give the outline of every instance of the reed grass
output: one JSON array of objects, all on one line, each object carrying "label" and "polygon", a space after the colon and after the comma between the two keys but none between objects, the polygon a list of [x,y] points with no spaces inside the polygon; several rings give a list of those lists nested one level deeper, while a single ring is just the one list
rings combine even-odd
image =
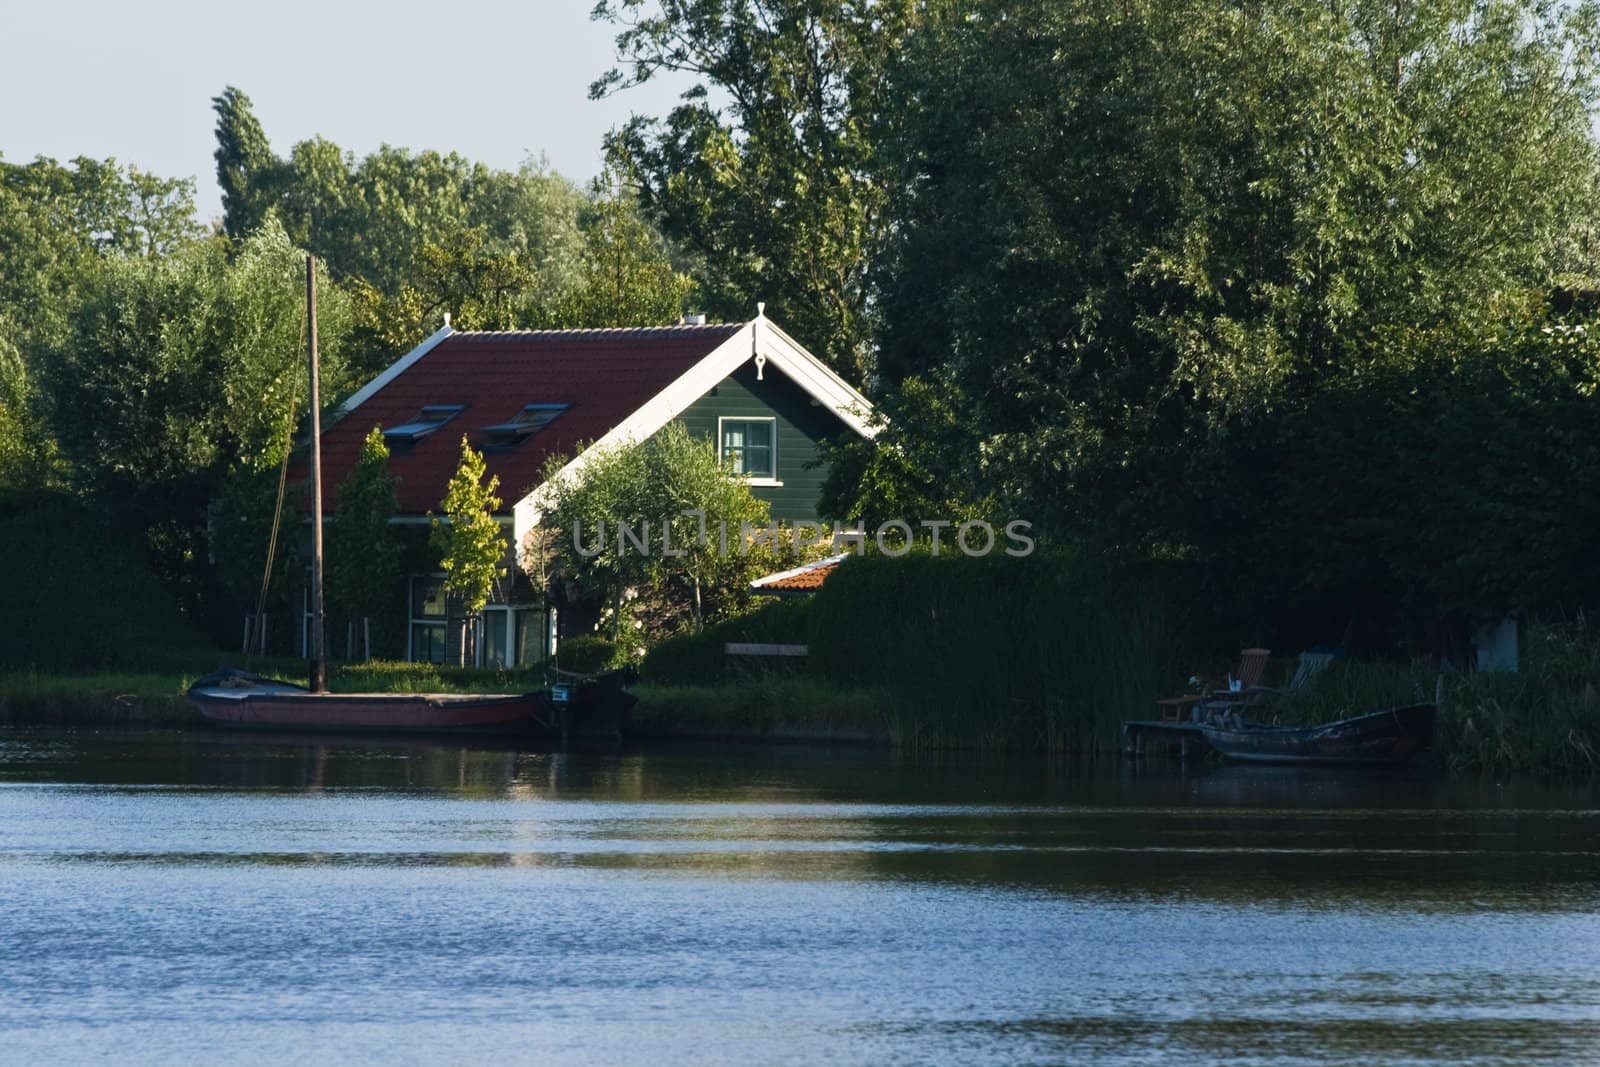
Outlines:
[{"label": "reed grass", "polygon": [[773,676],[717,685],[666,685],[643,683],[632,688],[639,701],[631,713],[631,728],[646,734],[685,736],[865,741],[889,742],[895,739],[892,732],[894,693],[882,689],[838,686],[793,676]]},{"label": "reed grass", "polygon": [[1122,720],[1149,716],[1154,701],[1192,665],[1185,615],[1157,570],[1115,570],[1070,558],[1038,555],[1024,559],[911,556],[850,560],[816,595],[810,622],[811,668],[833,683],[876,686],[892,691],[892,732],[906,747],[1098,751],[1113,748]]},{"label": "reed grass", "polygon": [[1271,709],[1280,721],[1301,724],[1324,722],[1375,709],[1418,702],[1437,702],[1439,713],[1434,758],[1454,771],[1484,773],[1530,772],[1591,775],[1600,770],[1600,631],[1581,620],[1570,623],[1532,625],[1527,628],[1519,672],[1441,672],[1428,662],[1398,664],[1348,661],[1333,663],[1307,691],[1276,700]]}]

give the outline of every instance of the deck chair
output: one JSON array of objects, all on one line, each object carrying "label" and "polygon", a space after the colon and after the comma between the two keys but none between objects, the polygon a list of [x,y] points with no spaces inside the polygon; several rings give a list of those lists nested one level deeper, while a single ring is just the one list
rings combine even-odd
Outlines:
[{"label": "deck chair", "polygon": [[1336,657],[1336,652],[1308,651],[1301,654],[1295,673],[1286,686],[1274,687],[1257,684],[1244,687],[1240,692],[1218,692],[1202,698],[1200,714],[1206,716],[1248,708],[1255,708],[1267,702],[1270,697],[1296,693],[1308,688]]},{"label": "deck chair", "polygon": [[[1203,685],[1201,693],[1161,699],[1157,701],[1160,721],[1183,721],[1195,705],[1214,696],[1222,696],[1225,701],[1231,691],[1226,681]],[[1243,693],[1259,685],[1270,656],[1270,650],[1259,648],[1249,648],[1242,651],[1238,668],[1230,678],[1239,682],[1241,699]]]},{"label": "deck chair", "polygon": [[1270,687],[1258,685],[1250,687],[1252,693],[1280,695],[1299,692],[1311,686],[1320,675],[1336,657],[1336,653],[1307,651],[1302,653],[1295,673],[1287,685],[1282,687]]}]

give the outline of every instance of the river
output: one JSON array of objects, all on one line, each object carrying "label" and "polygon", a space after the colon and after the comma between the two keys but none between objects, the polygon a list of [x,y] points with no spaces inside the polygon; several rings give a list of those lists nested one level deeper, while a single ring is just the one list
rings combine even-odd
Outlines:
[{"label": "river", "polygon": [[866,751],[732,747],[579,756],[447,745],[144,732],[77,734],[0,730],[0,1060],[34,1062],[700,1063],[1395,1063],[1600,1062],[1600,796],[1594,787],[1433,779],[1421,773],[1349,773],[1173,765],[1084,767]]}]

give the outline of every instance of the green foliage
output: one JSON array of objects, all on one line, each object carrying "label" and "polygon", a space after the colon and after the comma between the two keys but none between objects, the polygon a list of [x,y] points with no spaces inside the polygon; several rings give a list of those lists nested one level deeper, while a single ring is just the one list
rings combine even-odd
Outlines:
[{"label": "green foliage", "polygon": [[[724,648],[728,642],[754,643],[805,644],[809,637],[810,599],[798,597],[791,599],[771,599],[751,611],[734,616],[696,633],[687,633],[667,638],[655,644],[646,655],[640,669],[641,679],[657,685],[709,685],[724,682],[741,670],[755,670],[758,674],[793,673],[784,667],[764,661],[737,666],[730,664]],[[803,669],[803,665],[788,664],[788,668]]]},{"label": "green foliage", "polygon": [[114,160],[99,161],[81,157],[64,166],[46,157],[21,165],[0,162],[0,314],[8,317],[8,335],[26,360],[33,361],[36,350],[59,341],[83,292],[94,285],[102,265],[125,256],[168,255],[201,232],[193,213],[193,181],[164,179],[119,166]]},{"label": "green foliage", "polygon": [[[557,579],[574,582],[583,594],[602,597],[612,610],[612,639],[617,641],[630,608],[625,594],[635,587],[651,587],[679,604],[695,628],[741,598],[751,578],[771,560],[767,554],[738,552],[740,526],[765,524],[769,510],[719,458],[714,444],[694,437],[676,420],[646,440],[591,455],[579,473],[562,474],[561,458],[552,458],[543,479],[548,488],[528,556],[536,557]],[[619,530],[622,523],[649,546],[644,552]]]},{"label": "green foliage", "polygon": [[641,217],[636,196],[608,175],[597,181],[592,200],[581,216],[582,249],[573,283],[557,295],[540,314],[540,326],[547,328],[584,328],[668,325],[680,317],[694,281],[675,268],[662,237]]},{"label": "green foliage", "polygon": [[894,692],[857,686],[843,687],[801,677],[772,676],[713,686],[641,684],[631,688],[639,702],[630,713],[630,729],[641,734],[665,734],[670,736],[725,737],[805,740],[890,741]]},{"label": "green foliage", "polygon": [[[231,263],[216,243],[200,243],[158,260],[127,260],[108,265],[100,283],[78,309],[70,339],[51,352],[45,366],[57,436],[82,485],[98,491],[131,494],[162,488],[187,489],[196,475],[213,478],[233,463],[256,469],[275,468],[287,448],[303,407],[304,385],[304,258],[279,229],[269,227],[248,240]],[[324,390],[334,396],[344,384],[343,339],[349,327],[348,305],[337,288],[324,282],[318,304]]]},{"label": "green foliage", "polygon": [[[326,535],[326,571],[328,599],[333,611],[348,620],[368,620],[370,625],[383,628],[390,620],[396,588],[401,584],[400,545],[390,521],[397,512],[396,479],[388,471],[389,452],[380,428],[375,425],[365,438],[358,463],[337,489],[337,506]],[[380,647],[385,643],[375,637]]]},{"label": "green foliage", "polygon": [[[1396,339],[1384,366],[1334,370],[1302,400],[1230,425],[1227,449],[1198,454],[1189,461],[1235,488],[1225,496],[1196,495],[1164,518],[1161,528],[1213,576],[1219,596],[1253,607],[1261,621],[1321,599],[1337,621],[1324,639],[1337,637],[1351,611],[1370,622],[1381,613],[1399,611],[1423,624],[1451,613],[1594,604],[1600,585],[1592,564],[1592,531],[1600,520],[1600,351],[1591,330],[1559,326],[1509,326],[1488,337]],[[1395,643],[1420,651],[1418,634],[1401,633]]]},{"label": "green foliage", "polygon": [[1595,9],[1498,0],[1233,6],[1174,0],[1062,4],[1041,0],[961,5],[913,39],[892,91],[898,110],[893,154],[910,162],[891,210],[893,242],[878,266],[883,321],[881,367],[887,382],[947,375],[959,394],[969,432],[940,443],[885,437],[884,446],[911,449],[934,476],[1085,537],[1146,549],[1163,545],[1166,521],[1198,497],[1225,498],[1236,488],[1218,475],[1239,423],[1296,403],[1335,367],[1352,377],[1389,360],[1391,331],[1501,321],[1565,271],[1591,272],[1597,181],[1590,113],[1595,97]]},{"label": "green foliage", "polygon": [[[274,507],[278,504],[279,470],[235,467],[223,477],[208,504],[204,535],[217,588],[209,606],[215,633],[236,640],[240,619],[256,611],[272,535]],[[271,650],[289,652],[293,639],[293,621],[302,607],[297,598],[305,582],[305,561],[299,551],[299,517],[295,502],[308,499],[305,486],[289,485],[282,503],[271,574],[263,607],[268,616],[267,635]]]},{"label": "green foliage", "polygon": [[861,381],[869,366],[867,267],[882,233],[881,215],[886,202],[876,116],[884,103],[885,73],[922,5],[900,0],[867,4],[838,0],[663,0],[646,11],[642,0],[601,0],[594,14],[621,27],[616,44],[623,66],[594,83],[595,98],[667,73],[696,77],[697,85],[665,119],[637,118],[610,136],[610,149],[638,178],[643,209],[668,237],[695,257],[711,310],[732,321],[747,318],[758,299],[794,334],[848,377]]},{"label": "green foliage", "polygon": [[334,669],[330,678],[330,689],[335,692],[440,692],[445,691],[499,693],[536,690],[546,684],[542,667],[520,669],[463,667],[425,663],[374,660],[366,662],[340,665]]},{"label": "green foliage", "polygon": [[[107,264],[74,315],[69,336],[44,356],[40,377],[55,434],[75,487],[150,534],[147,539],[158,573],[196,609],[205,591],[207,509],[231,471],[247,479],[250,471],[276,470],[304,413],[304,260],[280,230],[269,227],[245,242],[231,261],[217,242],[192,243],[173,255],[154,259],[122,259]],[[323,281],[319,309],[325,394],[338,395],[344,381],[343,341],[349,328],[348,304],[334,285]]]},{"label": "green foliage", "polygon": [[913,747],[977,747],[1072,750],[1113,748],[1121,720],[1148,716],[1154,701],[1190,667],[1196,620],[1184,608],[1182,569],[1115,570],[1073,559],[1038,554],[1022,559],[911,555],[898,559],[866,557],[847,560],[814,596],[809,626],[810,670],[834,684],[887,687],[896,693],[894,731],[900,742]]},{"label": "green foliage", "polygon": [[7,335],[7,321],[0,315],[0,494],[49,488],[59,479],[54,442],[40,417],[41,402],[26,365]]},{"label": "green foliage", "polygon": [[265,224],[278,186],[283,180],[282,165],[273,153],[263,130],[253,113],[249,97],[237,88],[230,86],[211,102],[217,117],[215,159],[224,212],[223,227],[227,235],[234,240],[242,240]]},{"label": "green foliage", "polygon": [[558,648],[558,659],[561,670],[584,674],[595,673],[620,665],[617,643],[595,635],[579,635],[561,639]]},{"label": "green foliage", "polygon": [[205,647],[205,640],[181,614],[171,595],[165,591],[138,551],[138,534],[107,516],[60,497],[35,497],[0,518],[0,538],[12,560],[10,617],[15,621],[0,644],[0,667],[51,670],[107,670],[140,666],[163,649]]},{"label": "green foliage", "polygon": [[1527,625],[1519,672],[1442,673],[1428,661],[1401,663],[1342,661],[1330,665],[1307,690],[1278,698],[1258,716],[1287,723],[1308,724],[1336,720],[1359,712],[1425,701],[1440,704],[1434,758],[1452,770],[1479,773],[1530,772],[1593,775],[1600,770],[1600,632],[1581,618],[1563,623]]},{"label": "green foliage", "polygon": [[463,434],[460,462],[447,487],[441,506],[444,518],[432,517],[431,544],[440,552],[440,569],[445,573],[444,586],[446,594],[459,599],[463,610],[470,617],[483,610],[495,581],[507,574],[503,561],[507,551],[506,539],[495,516],[502,502],[495,494],[499,477],[492,477],[484,484],[486,466],[482,454],[472,449]]}]

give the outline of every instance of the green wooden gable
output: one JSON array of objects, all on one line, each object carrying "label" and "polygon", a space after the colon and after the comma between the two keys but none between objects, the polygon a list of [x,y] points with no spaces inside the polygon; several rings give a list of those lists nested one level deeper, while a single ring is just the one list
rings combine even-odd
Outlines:
[{"label": "green wooden gable", "polygon": [[776,485],[753,483],[752,493],[770,504],[773,518],[781,520],[817,520],[821,486],[828,470],[817,462],[820,444],[847,430],[839,418],[780,372],[769,367],[759,381],[755,367],[747,362],[686,408],[679,417],[693,435],[717,442],[722,439],[718,429],[729,420],[770,419],[774,421]]}]

